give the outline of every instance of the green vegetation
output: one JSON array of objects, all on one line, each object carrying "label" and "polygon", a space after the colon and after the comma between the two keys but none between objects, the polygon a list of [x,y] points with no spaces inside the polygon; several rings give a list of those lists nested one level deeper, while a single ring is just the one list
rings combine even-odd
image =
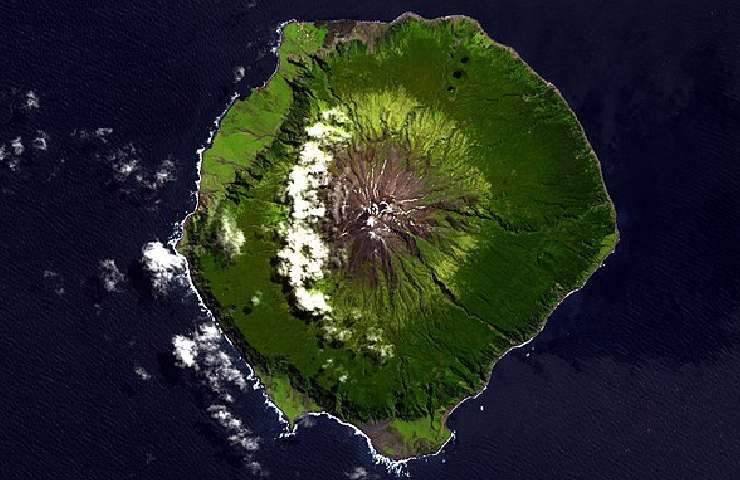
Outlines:
[{"label": "green vegetation", "polygon": [[290,24],[284,29],[277,71],[264,88],[255,90],[247,101],[237,102],[222,119],[218,133],[218,139],[203,155],[203,162],[201,174],[201,193],[208,198],[222,196],[224,188],[234,182],[238,171],[252,164],[258,154],[273,143],[287,112],[293,101],[293,92],[291,84],[297,76],[303,73],[303,69],[292,61],[299,60],[317,52],[323,42],[326,30],[307,25]]},{"label": "green vegetation", "polygon": [[281,409],[287,418],[292,421],[301,415],[307,412],[316,412],[321,410],[319,406],[309,397],[293,388],[287,375],[262,375],[266,382],[265,387],[270,393],[270,397]]},{"label": "green vegetation", "polygon": [[[444,415],[435,415],[411,420],[394,419],[391,423],[391,431],[398,434],[403,440],[399,445],[395,446],[396,450],[391,450],[387,452],[393,457],[400,457],[407,456],[416,452],[432,452],[437,450],[449,437],[449,433],[444,424]],[[399,448],[406,449],[406,451],[398,451]]]},{"label": "green vegetation", "polygon": [[[505,350],[534,336],[559,300],[584,283],[617,242],[614,211],[602,183],[598,162],[572,112],[560,95],[512,52],[490,40],[474,21],[461,17],[428,21],[406,16],[389,25],[349,22],[285,25],[277,70],[267,85],[234,105],[224,117],[212,147],[204,153],[199,208],[189,220],[180,247],[190,261],[197,286],[260,375],[271,397],[291,420],[308,411],[326,410],[365,429],[380,451],[396,458],[434,451],[450,436],[442,421],[451,406],[484,386],[493,363]],[[314,237],[321,240],[326,253],[318,275],[295,280],[286,272],[303,253],[310,257]],[[296,181],[314,177],[316,218],[299,217]],[[308,244],[290,252],[291,232],[310,232]],[[329,307],[308,308],[301,298],[323,299]]]}]

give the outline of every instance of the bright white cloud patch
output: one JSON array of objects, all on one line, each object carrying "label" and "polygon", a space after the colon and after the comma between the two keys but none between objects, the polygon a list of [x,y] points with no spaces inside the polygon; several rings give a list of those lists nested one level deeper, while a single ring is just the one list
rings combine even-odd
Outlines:
[{"label": "bright white cloud patch", "polygon": [[151,284],[155,291],[161,294],[165,294],[170,286],[174,284],[181,284],[184,279],[185,266],[184,259],[169,248],[165,247],[161,242],[149,242],[142,247],[142,264],[149,277]]},{"label": "bright white cloud patch", "polygon": [[244,66],[239,66],[234,68],[234,82],[237,83],[241,81],[244,77],[246,72],[246,70]]},{"label": "bright white cloud patch", "polygon": [[173,338],[174,354],[181,366],[186,367],[196,367],[196,362],[197,350],[195,341],[188,337],[178,335]]},{"label": "bright white cloud patch", "polygon": [[280,261],[280,273],[287,278],[293,290],[298,307],[319,316],[332,312],[324,294],[320,291],[309,287],[312,282],[323,277],[323,268],[328,259],[329,251],[318,230],[318,222],[325,214],[325,207],[319,195],[319,189],[329,184],[329,173],[328,168],[333,158],[328,148],[351,137],[339,124],[346,122],[346,115],[338,109],[332,109],[322,113],[322,120],[306,128],[306,132],[311,139],[304,144],[300,152],[298,162],[290,172],[287,192],[292,208],[290,220],[285,232],[285,246],[278,254]]},{"label": "bright white cloud patch", "polygon": [[233,385],[244,391],[247,385],[246,379],[240,370],[235,366],[231,357],[221,349],[221,345],[224,340],[223,336],[214,323],[204,323],[188,337],[179,335],[173,338],[174,354],[181,366],[191,368],[202,374],[204,378],[212,389],[219,394],[227,394],[227,385]]},{"label": "bright white cloud patch", "polygon": [[119,291],[119,286],[125,279],[125,275],[120,272],[113,259],[104,259],[100,261],[100,278],[103,286],[106,291],[110,292]]},{"label": "bright white cloud patch", "polygon": [[208,407],[208,411],[213,419],[217,420],[220,425],[225,429],[229,431],[229,440],[232,444],[241,448],[249,452],[255,452],[259,447],[260,438],[252,435],[250,430],[242,425],[242,421],[232,414],[226,405],[215,404]]},{"label": "bright white cloud patch", "polygon": [[231,444],[244,450],[248,455],[247,460],[254,464],[257,471],[261,470],[259,464],[253,461],[251,454],[259,448],[260,438],[254,435],[232,411],[228,405],[233,402],[233,397],[229,389],[235,387],[240,391],[245,391],[247,387],[247,380],[234,363],[231,356],[224,351],[225,339],[214,323],[205,323],[189,335],[178,335],[173,338],[173,353],[179,365],[184,368],[191,368],[196,374],[220,400],[209,406],[207,410],[210,416],[215,420],[227,431],[229,440]]},{"label": "bright white cloud patch", "polygon": [[223,248],[225,252],[230,258],[238,255],[241,253],[241,249],[245,242],[245,237],[242,231],[238,229],[236,222],[232,215],[226,210],[221,217],[221,227],[218,233],[218,239],[219,243]]}]

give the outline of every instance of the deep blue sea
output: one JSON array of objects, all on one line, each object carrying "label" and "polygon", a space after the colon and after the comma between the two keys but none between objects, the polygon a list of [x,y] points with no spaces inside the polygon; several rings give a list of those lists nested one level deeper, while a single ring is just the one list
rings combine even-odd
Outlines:
[{"label": "deep blue sea", "polygon": [[[331,419],[319,418],[303,423],[294,435],[281,439],[284,428],[234,350],[218,335],[208,336],[209,320],[166,244],[195,203],[197,153],[231,98],[263,83],[275,67],[276,26],[287,19],[392,19],[408,9],[427,17],[463,13],[476,17],[493,38],[512,47],[545,78],[557,86],[578,115],[600,159],[608,190],[616,206],[622,241],[586,286],[559,306],[537,339],[500,360],[483,395],[460,406],[448,420],[457,437],[438,455],[406,464],[402,473],[418,479],[669,479],[740,479],[740,8],[734,0],[653,0],[339,1],[229,0],[33,1],[1,0],[0,5],[0,466],[0,479],[225,479],[258,477],[313,480],[394,478],[384,465],[375,463],[364,439]],[[179,358],[172,345],[176,338],[184,347]],[[190,367],[182,352],[196,353]]]}]

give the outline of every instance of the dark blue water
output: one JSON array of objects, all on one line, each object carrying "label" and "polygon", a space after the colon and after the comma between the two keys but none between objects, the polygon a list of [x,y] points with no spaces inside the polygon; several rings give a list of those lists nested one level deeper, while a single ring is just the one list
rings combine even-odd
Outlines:
[{"label": "dark blue water", "polygon": [[[408,9],[429,17],[462,12],[476,17],[494,38],[513,47],[543,76],[557,85],[578,115],[602,163],[606,183],[617,209],[622,242],[584,289],[566,299],[534,342],[499,361],[485,394],[461,406],[448,420],[458,437],[441,455],[407,465],[413,479],[740,479],[740,9],[731,0],[677,1],[504,0],[493,2],[324,2],[246,1],[25,2],[4,0],[0,5],[0,140],[9,153],[17,136],[26,150],[0,160],[0,479],[243,478],[260,475],[278,479],[385,478],[386,468],[373,463],[364,440],[329,419],[318,419],[288,439],[277,438],[283,426],[248,379],[244,391],[203,366],[184,369],[173,355],[173,336],[190,337],[208,319],[176,274],[161,294],[154,292],[140,262],[146,242],[166,242],[194,203],[197,151],[235,90],[243,94],[263,82],[274,68],[275,27],[284,19],[348,18],[389,20]],[[126,276],[112,292],[103,287],[101,261],[108,259]],[[249,370],[222,341],[217,346],[245,376]],[[222,426],[217,406],[243,423],[238,428]],[[235,84],[234,71],[243,65],[245,78]],[[38,98],[38,107],[28,106],[28,91]],[[228,440],[237,432],[249,448]]]}]

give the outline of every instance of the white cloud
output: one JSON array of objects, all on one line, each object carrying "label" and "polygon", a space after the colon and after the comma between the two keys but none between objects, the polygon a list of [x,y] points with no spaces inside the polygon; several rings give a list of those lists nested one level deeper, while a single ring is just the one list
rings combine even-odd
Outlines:
[{"label": "white cloud", "polygon": [[260,438],[254,435],[232,411],[228,405],[233,402],[233,396],[229,391],[229,387],[235,387],[240,391],[246,390],[247,384],[246,378],[235,365],[230,355],[221,348],[228,343],[214,323],[204,323],[188,336],[178,335],[173,338],[174,354],[179,365],[184,368],[192,368],[198,377],[219,397],[220,401],[209,406],[207,410],[210,416],[220,424],[228,433],[228,439],[231,444],[242,449],[248,453],[247,459],[256,465],[257,471],[261,473],[261,468],[258,463],[252,461],[251,454],[259,448]]},{"label": "white cloud", "polygon": [[184,280],[185,266],[184,259],[169,248],[165,247],[162,243],[158,242],[149,242],[142,247],[142,263],[146,272],[148,273],[151,284],[155,291],[161,294],[165,294],[170,286],[174,284],[181,284]]},{"label": "white cloud", "polygon": [[43,151],[47,149],[47,139],[48,137],[45,132],[38,130],[37,134],[32,143],[32,147],[36,150],[39,150]]},{"label": "white cloud", "polygon": [[135,368],[135,372],[139,378],[145,381],[147,381],[151,379],[151,374],[144,369],[143,367],[138,366]]},{"label": "white cloud", "polygon": [[208,411],[211,417],[215,420],[225,429],[229,431],[229,441],[234,445],[240,447],[249,452],[255,452],[259,447],[260,438],[252,435],[250,430],[243,425],[242,421],[233,414],[226,405],[219,404],[215,404],[208,407]]},{"label": "white cloud", "polygon": [[18,169],[20,162],[20,157],[13,155],[9,149],[7,148],[5,144],[0,144],[0,161],[5,161],[6,165],[11,171],[15,171]]},{"label": "white cloud", "polygon": [[225,339],[214,323],[204,323],[189,336],[179,335],[173,338],[174,354],[181,366],[192,368],[201,375],[214,392],[224,396],[228,394],[228,386],[233,385],[243,392],[247,386],[247,380],[242,373],[234,364],[232,358],[220,348]]},{"label": "white cloud", "polygon": [[268,475],[268,472],[264,471],[261,464],[255,461],[252,461],[247,464],[247,467],[253,475],[258,475],[262,477]]},{"label": "white cloud", "polygon": [[118,291],[120,283],[125,282],[125,275],[120,272],[113,259],[104,259],[100,261],[100,278],[105,289],[109,292]]},{"label": "white cloud", "polygon": [[237,83],[241,81],[244,77],[246,72],[246,70],[244,66],[239,66],[234,68],[234,82]]},{"label": "white cloud", "polygon": [[280,263],[279,272],[286,277],[293,290],[298,307],[315,315],[324,315],[331,312],[331,308],[324,293],[319,290],[307,287],[314,281],[323,277],[323,269],[330,252],[316,226],[325,213],[325,207],[318,192],[329,183],[329,165],[332,161],[331,146],[349,139],[351,135],[341,127],[332,123],[340,124],[346,121],[346,115],[338,109],[331,109],[322,113],[323,121],[317,122],[305,129],[311,140],[306,142],[301,149],[297,163],[290,172],[287,191],[291,206],[291,216],[285,232],[285,247],[278,252]]},{"label": "white cloud", "polygon": [[261,299],[262,293],[259,291],[257,291],[257,293],[251,297],[250,302],[251,300],[252,305],[256,307],[257,306],[261,303]]},{"label": "white cloud", "polygon": [[62,278],[59,273],[49,270],[44,270],[43,275],[44,279],[52,285],[56,294],[62,296],[65,292],[64,283]]},{"label": "white cloud", "polygon": [[113,128],[107,127],[100,127],[95,130],[95,131],[93,135],[105,143],[107,143],[107,137],[113,132]]},{"label": "white cloud", "polygon": [[22,155],[25,149],[25,148],[22,142],[22,137],[18,136],[12,141],[10,145],[13,150],[13,155],[18,156]]},{"label": "white cloud", "polygon": [[115,178],[119,181],[125,181],[130,175],[139,170],[140,159],[136,150],[137,149],[130,143],[115,150],[107,155],[107,159],[111,164]]},{"label": "white cloud", "polygon": [[145,186],[151,190],[155,190],[167,183],[175,180],[175,165],[171,156],[162,162],[153,175],[149,176],[142,174],[137,176],[137,180],[141,182]]},{"label": "white cloud", "polygon": [[70,136],[78,138],[82,140],[88,140],[92,138],[99,140],[102,143],[108,143],[108,136],[113,133],[113,128],[107,127],[98,127],[96,130],[90,131],[86,129],[76,129],[71,132]]},{"label": "white cloud", "polygon": [[175,180],[175,165],[171,157],[164,160],[160,165],[154,176],[154,179],[157,184],[161,185],[167,182]]},{"label": "white cloud", "polygon": [[196,343],[191,339],[187,337],[178,335],[173,338],[174,352],[176,358],[181,366],[196,368],[196,360],[197,352]]},{"label": "white cloud", "polygon": [[25,95],[26,102],[25,105],[27,109],[38,109],[40,105],[40,101],[38,95],[34,91],[30,90]]},{"label": "white cloud", "polygon": [[[156,190],[169,182],[176,180],[176,166],[171,155],[164,159],[153,172],[147,168],[138,150],[131,142],[121,147],[114,149],[105,155],[105,159],[109,162],[114,173],[114,177],[117,181],[122,182],[132,179],[139,185],[151,190]],[[93,135],[107,144],[106,138],[110,129],[99,128]],[[89,135],[83,130],[81,135]]]},{"label": "white cloud", "polygon": [[351,472],[344,474],[351,480],[363,480],[368,478],[368,472],[364,467],[358,466]]},{"label": "white cloud", "polygon": [[240,230],[238,228],[235,220],[230,213],[225,211],[222,216],[221,221],[221,228],[218,233],[218,239],[226,254],[231,257],[238,256],[241,252],[241,248],[246,241],[244,233]]}]

